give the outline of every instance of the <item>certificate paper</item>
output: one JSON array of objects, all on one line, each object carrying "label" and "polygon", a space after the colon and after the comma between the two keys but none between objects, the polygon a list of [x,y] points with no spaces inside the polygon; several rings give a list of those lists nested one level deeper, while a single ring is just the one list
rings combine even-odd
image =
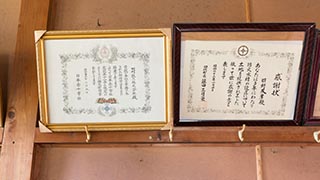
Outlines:
[{"label": "certificate paper", "polygon": [[49,39],[44,41],[46,65],[47,94],[48,98],[48,115],[50,118],[50,124],[77,123],[140,123],[144,122],[159,123],[166,123],[166,106],[165,51],[165,37],[131,37],[129,38],[62,39]]},{"label": "certificate paper", "polygon": [[294,115],[300,71],[299,72],[301,54],[303,47],[303,41],[296,40],[290,41],[273,40],[259,41],[216,41],[194,40],[186,40],[181,42],[180,107],[180,122],[191,122],[211,120],[292,120]]}]

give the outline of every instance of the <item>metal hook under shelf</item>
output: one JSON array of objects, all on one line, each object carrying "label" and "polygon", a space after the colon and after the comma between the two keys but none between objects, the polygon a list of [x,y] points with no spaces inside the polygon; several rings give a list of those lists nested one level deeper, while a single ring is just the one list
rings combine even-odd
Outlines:
[{"label": "metal hook under shelf", "polygon": [[320,133],[320,129],[319,131],[315,131],[313,134],[314,140],[318,143],[320,143],[319,135]]},{"label": "metal hook under shelf", "polygon": [[169,134],[169,141],[172,142],[173,140],[173,129],[174,128],[170,127]]},{"label": "metal hook under shelf", "polygon": [[86,136],[86,143],[90,143],[89,142],[91,139],[91,135],[89,131],[88,130],[88,126],[87,125],[83,128],[85,128]]},{"label": "metal hook under shelf", "polygon": [[244,133],[246,126],[247,125],[243,124],[242,129],[239,130],[238,133],[239,140],[242,142],[244,141],[243,133]]}]

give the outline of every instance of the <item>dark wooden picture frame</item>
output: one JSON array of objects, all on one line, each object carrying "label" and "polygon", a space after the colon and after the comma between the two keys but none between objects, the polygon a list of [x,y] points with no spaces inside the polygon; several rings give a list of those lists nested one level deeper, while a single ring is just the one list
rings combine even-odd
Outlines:
[{"label": "dark wooden picture frame", "polygon": [[[269,126],[286,125],[300,125],[303,119],[306,102],[306,96],[309,76],[314,68],[309,68],[312,63],[312,55],[315,39],[315,23],[221,23],[211,23],[207,24],[173,24],[173,80],[174,114],[174,126],[236,126],[244,124],[255,126],[265,125]],[[183,33],[206,33],[209,32],[229,32],[233,33],[248,32],[256,33],[263,32],[274,32],[278,33],[285,32],[303,32],[303,37],[301,41],[303,42],[302,48],[301,59],[299,68],[300,72],[298,82],[297,94],[295,103],[293,119],[279,120],[262,119],[257,120],[253,119],[248,120],[244,119],[239,120],[235,119],[221,120],[214,119],[198,120],[187,122],[181,122],[180,117],[180,101],[181,91],[180,87],[181,81],[181,45]]]},{"label": "dark wooden picture frame", "polygon": [[3,97],[2,92],[1,80],[0,82],[0,127],[3,127],[3,120],[4,116],[3,111],[4,110],[3,107],[3,98],[2,95]]},{"label": "dark wooden picture frame", "polygon": [[318,89],[319,76],[320,66],[320,31],[318,30],[317,29],[316,41],[314,53],[314,57],[312,69],[312,73],[310,77],[309,84],[309,89],[307,97],[307,101],[305,113],[304,125],[320,125],[320,112],[316,113],[315,114],[315,109],[318,109],[316,104],[317,100],[317,95],[320,89]]}]

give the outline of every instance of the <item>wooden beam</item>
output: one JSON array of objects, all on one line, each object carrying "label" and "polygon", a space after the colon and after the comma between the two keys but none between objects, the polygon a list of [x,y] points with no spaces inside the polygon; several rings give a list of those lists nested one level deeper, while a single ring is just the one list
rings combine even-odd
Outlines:
[{"label": "wooden beam", "polygon": [[[292,126],[288,127],[253,127],[247,126],[243,134],[244,140],[242,143],[293,143],[298,144],[307,143],[315,145],[319,145],[313,138],[313,132],[318,131],[320,127],[296,127]],[[242,127],[182,127],[173,129],[173,143],[240,143],[238,136],[238,132]],[[110,132],[91,132],[91,138],[90,143],[169,143],[169,131],[126,131],[120,132],[112,131]],[[40,133],[38,128],[36,129],[35,136],[35,143],[61,143],[59,144],[68,143],[85,143],[86,135],[84,132],[65,133]]]},{"label": "wooden beam", "polygon": [[0,131],[0,145],[2,143],[3,135],[3,128],[1,126]]},{"label": "wooden beam", "polygon": [[0,180],[16,180],[30,179],[31,174],[34,144],[35,125],[37,117],[38,102],[37,89],[36,61],[35,59],[34,30],[41,29],[46,29],[49,9],[49,0],[21,0],[20,21],[18,28],[15,55],[14,61],[9,63],[8,99],[8,107],[4,131],[3,141],[1,150],[0,165]]}]

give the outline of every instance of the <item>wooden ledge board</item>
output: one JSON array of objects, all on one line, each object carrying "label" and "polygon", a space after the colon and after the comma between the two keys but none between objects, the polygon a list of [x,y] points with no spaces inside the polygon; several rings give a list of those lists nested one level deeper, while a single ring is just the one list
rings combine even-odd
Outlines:
[{"label": "wooden ledge board", "polygon": [[[238,136],[238,131],[242,128],[240,127],[183,127],[181,128],[175,128],[173,132],[173,142],[169,142],[169,131],[127,131],[119,132],[115,131],[105,132],[90,132],[91,136],[90,143],[240,143]],[[313,132],[320,130],[320,127],[280,127],[276,127],[248,127],[247,126],[243,134],[245,140],[241,143],[296,143],[312,143],[317,144],[313,137]],[[39,129],[36,129],[35,136],[35,143],[63,144],[70,143],[85,143],[86,135],[84,132],[64,133],[40,133]]]},{"label": "wooden ledge board", "polygon": [[236,148],[247,147],[251,147],[253,148],[259,145],[263,148],[268,147],[298,147],[302,149],[306,148],[307,147],[320,147],[320,144],[316,143],[84,143],[67,143],[61,144],[36,144],[36,149],[47,148],[159,148],[157,147],[169,148],[182,147],[180,148],[197,147],[232,147]]}]

